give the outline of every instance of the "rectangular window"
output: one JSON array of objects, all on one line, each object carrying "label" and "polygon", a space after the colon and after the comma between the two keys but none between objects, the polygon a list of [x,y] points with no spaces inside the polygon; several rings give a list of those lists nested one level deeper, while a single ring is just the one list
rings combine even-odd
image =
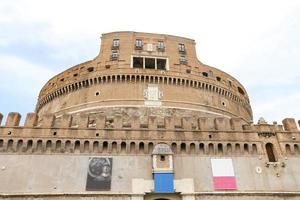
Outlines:
[{"label": "rectangular window", "polygon": [[179,59],[180,64],[187,64],[187,60],[186,60],[185,56],[180,56]]},{"label": "rectangular window", "polygon": [[183,43],[179,43],[179,47],[178,45],[179,49],[179,52],[184,53],[185,51],[185,45]]},{"label": "rectangular window", "polygon": [[166,70],[166,59],[157,59],[157,69],[160,70]]},{"label": "rectangular window", "polygon": [[112,51],[111,60],[117,60],[118,58],[118,52],[116,51]]},{"label": "rectangular window", "polygon": [[113,42],[113,47],[119,47],[119,43],[120,45],[119,40],[120,39],[114,39]]},{"label": "rectangular window", "polygon": [[159,41],[157,45],[157,50],[160,51],[164,51],[165,48],[164,43],[163,41]]},{"label": "rectangular window", "polygon": [[155,69],[155,59],[153,58],[145,58],[145,68],[148,69]]},{"label": "rectangular window", "polygon": [[143,68],[143,58],[141,57],[133,57],[133,68]]},{"label": "rectangular window", "polygon": [[135,48],[138,49],[142,49],[142,40],[138,39],[137,39],[135,43]]}]

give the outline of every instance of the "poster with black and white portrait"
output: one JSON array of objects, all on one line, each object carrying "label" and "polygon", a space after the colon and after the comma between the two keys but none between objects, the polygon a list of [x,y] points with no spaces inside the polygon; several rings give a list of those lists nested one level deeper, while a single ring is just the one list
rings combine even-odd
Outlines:
[{"label": "poster with black and white portrait", "polygon": [[111,186],[112,165],[112,158],[102,157],[90,157],[89,160],[88,168],[87,173],[86,190],[89,191],[105,191],[110,190]]}]

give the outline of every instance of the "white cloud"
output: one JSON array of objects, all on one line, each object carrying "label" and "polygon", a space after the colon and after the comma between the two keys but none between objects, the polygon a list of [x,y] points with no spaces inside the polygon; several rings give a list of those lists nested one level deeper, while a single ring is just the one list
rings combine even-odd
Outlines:
[{"label": "white cloud", "polygon": [[[0,83],[0,89],[1,93],[6,93],[13,94],[17,96],[22,96],[20,95],[29,96],[37,96],[39,91],[46,82],[44,81],[50,78],[57,73],[57,71],[46,68],[42,66],[37,66],[33,64],[19,58],[11,56],[0,55],[0,72],[1,76]],[[33,104],[36,102],[32,102]]]},{"label": "white cloud", "polygon": [[267,101],[263,101],[264,98],[260,101],[255,104],[254,110],[256,114],[256,119],[263,116],[268,122],[276,121],[280,122],[285,118],[293,118],[300,119],[300,117],[299,108],[294,105],[299,105],[300,99],[300,93],[294,93],[296,94],[283,95],[279,98],[280,94],[276,98],[272,98]]},{"label": "white cloud", "polygon": [[[179,0],[165,1],[156,0],[148,1],[134,0],[126,1],[120,0],[110,1],[91,0],[87,1],[77,0],[54,0],[50,1],[30,0],[25,1],[19,0],[2,0],[0,4],[0,28],[9,25],[13,29],[8,29],[6,34],[0,38],[0,47],[8,47],[14,43],[19,43],[23,42],[41,44],[47,48],[45,55],[48,59],[41,65],[32,58],[20,57],[9,52],[0,57],[0,72],[11,79],[15,79],[22,91],[32,92],[31,87],[38,87],[34,93],[40,89],[43,83],[58,71],[92,58],[98,54],[101,33],[123,30],[154,32],[185,36],[196,40],[199,59],[206,64],[216,67],[233,75],[248,88],[256,118],[260,116],[268,116],[270,121],[282,119],[287,114],[300,119],[300,107],[298,102],[300,70],[300,1],[294,0],[287,1],[283,0],[254,0],[250,1],[230,0],[221,0],[197,1],[191,0],[183,1]],[[268,96],[261,95],[266,88],[274,89],[274,93],[268,93]],[[9,78],[1,81],[0,87],[5,88],[9,83]],[[51,66],[57,70],[49,70],[49,60],[52,60]],[[35,71],[42,76],[37,77],[29,71]],[[41,84],[32,84],[30,79]],[[289,93],[282,93],[285,89],[289,89]],[[286,110],[277,110],[284,106]],[[20,74],[21,70],[25,74]]]}]

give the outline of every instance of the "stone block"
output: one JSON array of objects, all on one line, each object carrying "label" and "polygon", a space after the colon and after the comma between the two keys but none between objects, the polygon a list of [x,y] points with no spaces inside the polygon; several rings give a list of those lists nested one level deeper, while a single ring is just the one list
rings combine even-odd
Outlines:
[{"label": "stone block", "polygon": [[228,118],[221,117],[217,117],[216,119],[215,117],[214,123],[215,121],[215,126],[216,130],[226,131],[231,130],[230,123]]},{"label": "stone block", "polygon": [[174,129],[174,118],[170,116],[166,116],[164,119],[165,127],[167,129]]},{"label": "stone block", "polygon": [[240,118],[231,118],[230,121],[230,125],[232,130],[238,131],[242,131],[243,129],[243,125],[244,123],[242,119]]},{"label": "stone block", "polygon": [[117,129],[121,129],[123,125],[123,124],[122,120],[123,122],[122,117],[121,115],[115,115],[114,118],[114,128]]},{"label": "stone block", "polygon": [[28,113],[26,117],[25,124],[24,122],[24,127],[32,127],[37,126],[38,118],[38,117],[36,113]]},{"label": "stone block", "polygon": [[106,118],[103,114],[97,114],[96,117],[96,129],[104,129],[105,128],[105,124]]},{"label": "stone block", "polygon": [[47,114],[43,116],[42,121],[42,127],[45,128],[49,128],[53,127],[55,118],[55,115],[53,114]]},{"label": "stone block", "polygon": [[78,128],[84,129],[88,127],[88,125],[89,119],[88,114],[84,113],[81,113],[79,116]]},{"label": "stone block", "polygon": [[183,117],[182,120],[182,125],[183,129],[190,130],[192,129],[192,121],[191,117]]},{"label": "stone block", "polygon": [[71,127],[72,121],[72,115],[65,114],[67,115],[63,115],[62,118],[61,128],[67,128]]},{"label": "stone block", "polygon": [[291,118],[285,118],[282,122],[285,130],[288,131],[294,132],[298,132],[298,130],[295,119]]},{"label": "stone block", "polygon": [[5,126],[11,127],[12,126],[19,126],[20,121],[21,117],[21,115],[19,113],[15,112],[10,112],[7,117],[7,118]]},{"label": "stone block", "polygon": [[215,130],[215,127],[214,118],[213,118],[202,117],[198,119],[199,125],[200,130],[210,131],[211,130]]},{"label": "stone block", "polygon": [[155,116],[149,116],[148,119],[148,128],[151,129],[157,129],[157,117]]},{"label": "stone block", "polygon": [[135,129],[139,129],[140,127],[140,117],[137,115],[133,115],[131,118],[131,128]]}]

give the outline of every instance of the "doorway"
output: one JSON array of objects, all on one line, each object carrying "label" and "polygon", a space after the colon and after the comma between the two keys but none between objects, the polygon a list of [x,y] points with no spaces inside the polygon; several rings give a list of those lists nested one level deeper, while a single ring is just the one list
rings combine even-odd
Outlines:
[{"label": "doorway", "polygon": [[146,194],[144,197],[145,200],[181,200],[181,196],[178,194]]}]

